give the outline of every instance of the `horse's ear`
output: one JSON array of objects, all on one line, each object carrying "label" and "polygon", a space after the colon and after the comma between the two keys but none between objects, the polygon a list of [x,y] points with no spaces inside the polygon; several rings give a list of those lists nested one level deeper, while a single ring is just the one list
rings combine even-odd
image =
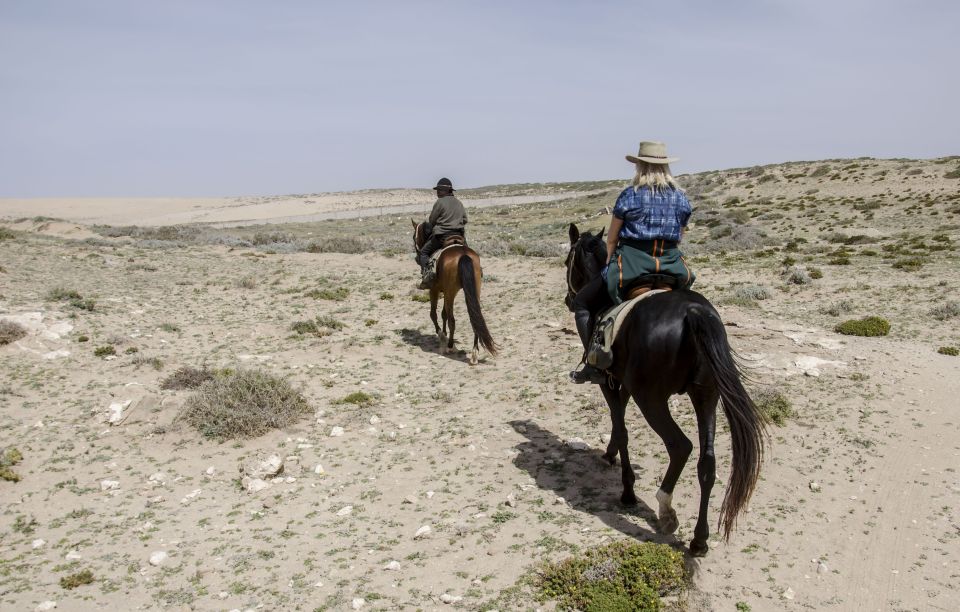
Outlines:
[{"label": "horse's ear", "polygon": [[598,232],[597,237],[602,240],[603,239],[603,235],[606,229],[607,228],[600,228],[602,229]]},{"label": "horse's ear", "polygon": [[417,222],[412,219],[411,218],[411,223],[414,229],[418,228],[417,227]]},{"label": "horse's ear", "polygon": [[574,223],[571,223],[569,227],[569,236],[571,245],[575,244],[580,238],[580,233],[577,227]]}]

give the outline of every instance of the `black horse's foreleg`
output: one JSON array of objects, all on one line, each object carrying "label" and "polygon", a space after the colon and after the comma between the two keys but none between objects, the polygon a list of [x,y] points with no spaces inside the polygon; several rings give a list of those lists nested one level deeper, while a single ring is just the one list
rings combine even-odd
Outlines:
[{"label": "black horse's foreleg", "polygon": [[716,410],[719,398],[717,391],[714,387],[694,386],[689,393],[697,416],[700,452],[697,468],[699,485],[701,490],[699,512],[693,539],[690,543],[690,551],[693,556],[704,556],[708,550],[707,540],[709,536],[708,511],[710,498],[715,479],[716,464],[715,460],[714,443],[716,424]]},{"label": "black horse's foreleg", "polygon": [[606,451],[601,457],[611,465],[614,465],[619,451],[619,444],[617,436],[621,427],[625,431],[625,413],[626,405],[629,400],[629,394],[618,382],[613,389],[606,385],[601,385],[601,390],[607,403],[610,412],[611,422],[611,432]]},{"label": "black horse's foreleg", "polygon": [[676,484],[693,448],[692,442],[686,436],[671,416],[666,396],[634,397],[650,427],[662,438],[669,456],[669,464],[660,487],[656,495],[659,505],[658,517],[660,530],[665,533],[673,533],[679,526],[676,514],[672,507],[672,495]]}]

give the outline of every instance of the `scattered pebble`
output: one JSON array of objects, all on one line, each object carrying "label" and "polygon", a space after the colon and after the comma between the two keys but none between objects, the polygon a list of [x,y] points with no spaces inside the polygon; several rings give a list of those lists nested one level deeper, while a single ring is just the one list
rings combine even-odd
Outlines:
[{"label": "scattered pebble", "polygon": [[359,610],[364,607],[365,603],[366,603],[365,599],[361,598],[354,598],[352,601],[351,606],[353,610]]},{"label": "scattered pebble", "polygon": [[448,604],[454,604],[459,602],[463,600],[462,596],[453,595],[446,593],[440,596],[441,601]]},{"label": "scattered pebble", "polygon": [[104,480],[100,482],[101,491],[107,491],[112,490],[119,489],[120,485],[119,481],[109,480]]},{"label": "scattered pebble", "polygon": [[314,473],[318,475],[322,475],[325,474],[325,470],[321,464],[317,464],[314,469]]},{"label": "scattered pebble", "polygon": [[46,543],[46,541],[42,539],[35,539],[32,543],[32,547],[33,549],[37,549],[43,547]]},{"label": "scattered pebble", "polygon": [[432,532],[430,525],[424,525],[417,529],[414,538],[419,539]]},{"label": "scattered pebble", "polygon": [[154,566],[159,566],[163,564],[168,558],[168,553],[164,551],[156,551],[151,554],[149,558],[149,563]]},{"label": "scattered pebble", "polygon": [[789,600],[793,600],[795,596],[795,591],[794,593],[793,589],[788,587],[786,590],[781,593],[781,598]]},{"label": "scattered pebble", "polygon": [[401,567],[400,563],[396,560],[392,560],[384,566],[384,569],[394,571],[399,571]]},{"label": "scattered pebble", "polygon": [[38,612],[48,611],[57,608],[57,602],[55,601],[48,600],[42,602],[36,606],[35,610]]},{"label": "scattered pebble", "polygon": [[346,516],[351,514],[354,506],[348,505],[336,512],[337,517],[338,516]]},{"label": "scattered pebble", "polygon": [[344,427],[336,426],[331,429],[330,437],[339,437],[343,436],[345,432]]},{"label": "scattered pebble", "polygon": [[821,485],[814,481],[809,482],[809,487],[810,491],[815,492],[820,492],[821,490]]}]

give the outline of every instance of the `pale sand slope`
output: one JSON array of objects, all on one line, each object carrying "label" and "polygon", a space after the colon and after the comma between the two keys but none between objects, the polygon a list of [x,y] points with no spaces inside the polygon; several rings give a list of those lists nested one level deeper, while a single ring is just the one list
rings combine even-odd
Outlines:
[{"label": "pale sand slope", "polygon": [[[432,190],[370,190],[363,191],[293,196],[248,197],[238,198],[68,198],[0,199],[0,219],[14,220],[27,218],[46,217],[84,224],[158,226],[198,223],[207,223],[227,226],[236,225],[318,220],[331,218],[429,210],[436,197]],[[553,193],[472,198],[461,196],[468,208],[531,203],[578,197],[596,191],[571,191],[559,194]]]},{"label": "pale sand slope", "polygon": [[[564,272],[552,259],[484,258],[483,310],[503,355],[471,368],[462,354],[439,356],[425,305],[412,300],[415,269],[407,259],[364,255],[263,254],[212,246],[147,251],[132,244],[90,245],[25,237],[0,242],[0,316],[43,313],[30,338],[0,349],[0,446],[16,445],[24,454],[21,483],[0,482],[0,609],[31,610],[43,600],[57,600],[60,609],[349,609],[353,598],[366,598],[365,610],[448,609],[441,595],[463,596],[459,609],[483,609],[542,559],[561,559],[577,548],[636,537],[685,546],[692,534],[697,504],[695,451],[673,498],[682,524],[676,537],[654,533],[654,492],[667,463],[663,446],[631,404],[628,420],[640,508],[621,507],[619,468],[604,467],[598,455],[610,422],[598,390],[564,380],[581,353],[563,302]],[[747,358],[754,379],[784,391],[800,416],[772,430],[767,463],[753,499],[728,544],[712,536],[709,556],[697,561],[690,609],[727,611],[744,601],[754,610],[953,610],[959,598],[960,497],[959,360],[934,352],[956,321],[934,321],[910,300],[891,301],[892,286],[928,293],[941,280],[956,288],[960,271],[932,261],[924,278],[862,265],[828,268],[823,278],[805,286],[785,286],[775,261],[746,259],[735,272],[714,263],[699,266],[700,290],[716,302],[729,282],[746,277],[775,289],[757,308],[720,307],[734,347]],[[189,391],[160,391],[159,381],[182,365],[220,367],[257,366],[292,379],[317,412],[294,427],[237,443],[218,444],[171,426]],[[837,319],[817,311],[841,294],[861,312],[890,316],[894,330],[889,338],[844,338],[830,331]],[[238,462],[262,453],[280,453],[288,478],[255,495],[238,488]],[[290,324],[319,315],[334,317],[346,327],[326,338],[291,339]],[[710,507],[714,526],[730,464],[729,438],[721,415],[717,438],[718,482]],[[44,301],[47,290],[62,284],[98,301],[92,313]],[[676,397],[671,404],[680,425],[696,441],[694,419],[687,398]],[[313,300],[303,293],[319,285],[350,288],[346,301]],[[95,584],[65,591],[58,579],[86,568],[94,572]],[[111,402],[132,401],[123,424],[111,427],[104,420]],[[378,397],[374,407],[359,408],[336,401],[359,390]],[[508,595],[496,604],[501,611],[539,606],[523,595]],[[457,339],[470,343],[469,323],[460,297]],[[118,360],[94,358],[93,348],[116,341]],[[583,438],[594,450],[574,450],[564,442]],[[136,360],[152,357],[163,359],[162,372]],[[160,567],[148,562],[160,550],[170,556]],[[103,480],[117,481],[117,489],[101,490]]]}]

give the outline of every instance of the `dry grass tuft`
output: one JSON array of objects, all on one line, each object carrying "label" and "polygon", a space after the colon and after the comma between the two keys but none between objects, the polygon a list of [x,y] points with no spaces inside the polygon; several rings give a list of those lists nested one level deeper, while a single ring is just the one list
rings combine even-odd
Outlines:
[{"label": "dry grass tuft", "polygon": [[250,438],[262,435],[271,430],[289,426],[311,412],[311,408],[303,396],[292,388],[287,381],[260,370],[240,370],[205,381],[188,400],[176,419],[194,427],[205,437],[221,441],[239,438]]},{"label": "dry grass tuft", "polygon": [[20,324],[10,321],[4,320],[0,320],[0,346],[12,343],[26,336],[28,331]]},{"label": "dry grass tuft", "polygon": [[163,390],[175,390],[192,389],[196,388],[215,377],[215,372],[209,369],[205,366],[200,369],[188,366],[182,366],[161,382],[160,388]]}]

